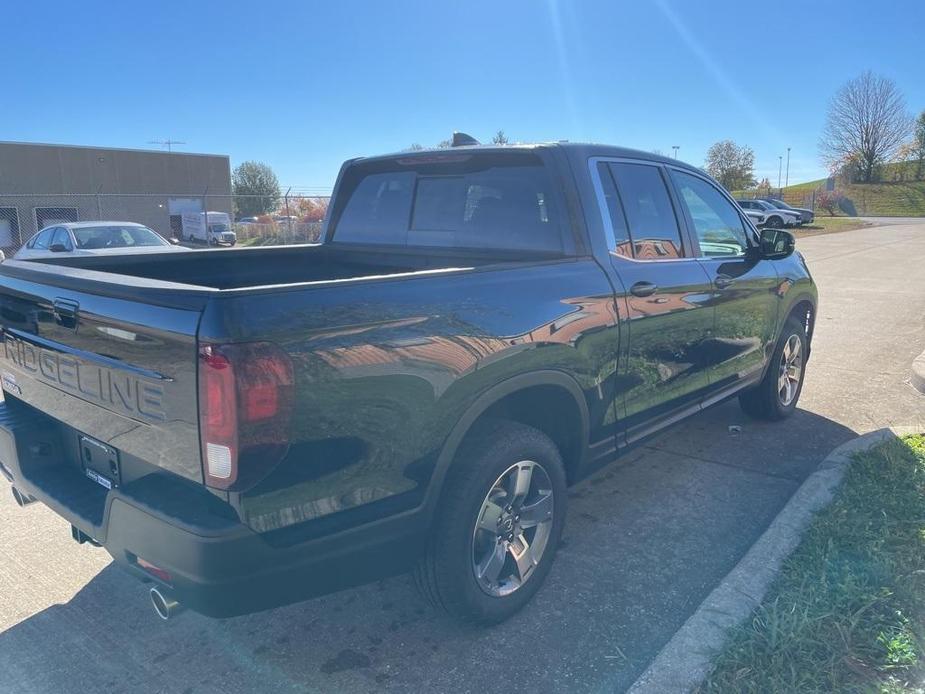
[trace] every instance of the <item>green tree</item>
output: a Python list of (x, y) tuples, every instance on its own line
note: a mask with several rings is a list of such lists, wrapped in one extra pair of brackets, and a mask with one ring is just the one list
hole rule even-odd
[(491, 140), (492, 144), (499, 145), (506, 145), (511, 143), (505, 134), (504, 131), (499, 129), (496, 133)]
[(925, 111), (921, 111), (915, 122), (913, 139), (912, 144), (912, 151), (914, 159), (916, 162), (916, 180), (922, 179), (925, 174)]
[(278, 180), (272, 169), (264, 163), (253, 161), (245, 161), (236, 167), (232, 174), (233, 192), (235, 196), (235, 209), (237, 217), (248, 216), (257, 216), (271, 213), (276, 209), (281, 195)]
[(747, 146), (740, 146), (730, 140), (725, 140), (713, 144), (708, 150), (705, 165), (706, 171), (729, 191), (746, 189), (755, 185), (754, 168), (754, 152)]

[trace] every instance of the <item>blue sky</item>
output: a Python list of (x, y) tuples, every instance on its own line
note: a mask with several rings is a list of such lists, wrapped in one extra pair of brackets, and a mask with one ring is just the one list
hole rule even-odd
[(925, 13), (923, 1), (750, 2), (475, 0), (464, 2), (274, 2), (108, 2), (48, 0), (5, 5), (0, 57), (6, 97), (0, 111), (0, 139), (144, 148), (149, 140), (171, 138), (187, 141), (178, 150), (230, 154), (233, 164), (250, 158), (270, 163), (284, 185), (313, 190), (329, 189), (343, 158), (403, 149), (412, 143), (435, 144), (457, 128), (486, 140), (500, 127), (515, 141), (590, 140), (670, 153), (677, 144), (680, 158), (701, 166), (710, 143), (728, 138), (754, 148), (757, 174), (777, 183), (778, 157), (791, 147), (790, 182), (824, 176), (816, 152), (828, 98), (843, 82), (868, 68), (893, 78), (904, 92), (911, 111), (925, 110), (925, 70), (921, 34)]

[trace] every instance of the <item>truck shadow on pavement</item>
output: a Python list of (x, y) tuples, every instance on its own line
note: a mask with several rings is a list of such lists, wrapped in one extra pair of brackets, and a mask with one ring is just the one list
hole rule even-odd
[[(407, 575), (267, 612), (218, 621), (187, 612), (164, 624), (148, 604), (147, 589), (109, 564), (65, 604), (49, 607), (0, 634), (0, 690), (23, 692), (161, 691), (177, 693), (279, 691), (493, 691), (503, 686), (514, 691), (622, 691), (630, 685), (666, 641), (763, 532), (802, 481), (834, 447), (856, 435), (849, 428), (801, 409), (785, 423), (769, 424), (748, 420), (731, 402), (693, 418), (633, 450), (572, 489), (564, 542), (548, 581), (531, 605), (505, 624), (489, 629), (461, 626), (431, 609), (416, 593)], [(73, 552), (101, 551), (74, 545)]]

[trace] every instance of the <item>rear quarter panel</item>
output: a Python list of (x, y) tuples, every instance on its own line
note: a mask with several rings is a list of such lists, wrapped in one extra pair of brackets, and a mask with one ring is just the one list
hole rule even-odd
[(613, 385), (618, 345), (617, 324), (610, 283), (593, 259), (574, 259), (528, 265), (499, 266), (402, 279), (348, 282), (310, 288), (243, 294), (214, 300), (203, 317), (199, 339), (221, 341), (271, 340), (284, 348), (294, 362), (297, 392), (290, 451), (282, 463), (263, 482), (237, 499), (244, 520), (255, 530), (265, 532), (306, 525), (321, 519), (345, 527), (420, 505), (448, 434), (480, 394), (509, 377), (544, 370), (562, 371), (574, 378), (586, 398), (592, 441), (612, 434), (614, 428)]

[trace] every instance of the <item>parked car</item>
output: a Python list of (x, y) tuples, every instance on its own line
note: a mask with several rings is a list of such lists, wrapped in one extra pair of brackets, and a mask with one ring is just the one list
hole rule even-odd
[(64, 256), (130, 254), (158, 253), (182, 250), (148, 227), (137, 223), (113, 221), (95, 221), (57, 224), (41, 230), (13, 255), (13, 259), (22, 260)]
[(756, 228), (761, 228), (765, 226), (767, 219), (765, 214), (757, 210), (747, 209), (742, 210), (748, 218), (752, 221)]
[(760, 198), (764, 201), (776, 208), (800, 214), (803, 223), (806, 224), (814, 222), (814, 211), (806, 208), (796, 208), (779, 199), (773, 198)]
[(237, 224), (255, 224), (259, 223), (259, 219), (254, 216), (245, 216), (247, 217), (242, 217), (238, 220)]
[(299, 223), (300, 218), (294, 215), (278, 215), (273, 218), (274, 222), (278, 225), (284, 225), (291, 224), (293, 225)]
[(813, 333), (817, 289), (789, 231), (766, 229), (758, 234), (721, 186), (694, 167), (657, 155), (609, 146), (559, 143), (425, 150), (349, 161), (341, 168), (320, 245), (203, 250), (176, 257), (63, 257), (0, 263), (0, 372), (5, 401), (0, 408), (0, 461), (20, 505), (41, 501), (71, 524), (74, 540), (104, 547), (119, 565), (150, 584), (151, 603), (165, 620), (185, 605), (211, 616), (241, 615), (412, 568), (423, 593), (454, 615), (486, 623), (504, 620), (530, 601), (550, 570), (565, 520), (568, 486), (675, 421), (736, 395), (747, 414), (770, 420), (786, 419), (798, 404)]
[(740, 199), (736, 202), (745, 210), (754, 210), (764, 213), (766, 217), (766, 226), (773, 228), (779, 228), (795, 226), (802, 224), (802, 219), (799, 213), (777, 208), (770, 204), (762, 200), (754, 199)]

